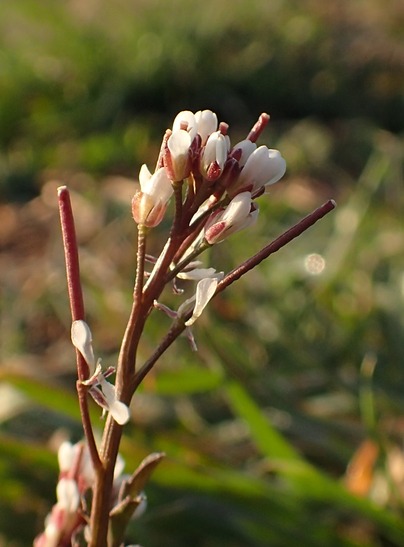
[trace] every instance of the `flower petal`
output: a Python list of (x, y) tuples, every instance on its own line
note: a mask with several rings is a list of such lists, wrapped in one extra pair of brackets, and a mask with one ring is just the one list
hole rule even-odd
[(123, 403), (116, 398), (116, 391), (114, 386), (108, 382), (104, 378), (100, 378), (100, 386), (102, 390), (103, 395), (105, 396), (106, 404), (105, 408), (110, 412), (112, 416), (118, 424), (123, 425), (128, 422), (130, 417), (129, 408)]
[(115, 400), (115, 402), (110, 406), (109, 411), (114, 419), (119, 425), (123, 425), (127, 423), (130, 418), (130, 414), (129, 409), (122, 401)]
[(89, 366), (94, 366), (95, 360), (92, 344), (92, 336), (91, 331), (88, 325), (85, 321), (81, 320), (77, 320), (72, 323), (71, 332), (71, 339), (73, 344), (76, 348), (82, 355)]
[(197, 133), (197, 123), (194, 114), (190, 111), (182, 111), (175, 117), (172, 128), (173, 132), (183, 128), (182, 124), (186, 124), (187, 128), (186, 130), (191, 136), (191, 141), (194, 139)]
[(210, 278), (216, 275), (216, 270), (212, 267), (210, 268), (196, 268), (189, 271), (184, 271), (177, 274), (177, 277), (181, 279), (188, 280), (198, 281), (206, 278)]
[(78, 509), (80, 501), (80, 496), (77, 484), (73, 479), (62, 478), (58, 483), (56, 489), (58, 504), (65, 509), (68, 513), (74, 513)]
[(210, 110), (203, 110), (195, 113), (195, 119), (197, 123), (197, 127), (198, 133), (201, 137), (202, 143), (200, 144), (204, 145), (209, 135), (216, 131), (218, 123), (217, 117), (215, 113)]
[(219, 281), (219, 277), (212, 278), (207, 278), (203, 279), (198, 283), (196, 291), (195, 300), (195, 304), (192, 316), (189, 320), (185, 322), (185, 326), (191, 326), (202, 313), (204, 309), (210, 300), (214, 295)]

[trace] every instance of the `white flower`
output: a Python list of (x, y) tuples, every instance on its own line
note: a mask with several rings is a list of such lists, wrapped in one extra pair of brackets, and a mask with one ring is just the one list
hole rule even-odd
[[(182, 277), (185, 279), (199, 279), (196, 289), (196, 294), (183, 302), (179, 307), (177, 311), (172, 310), (165, 305), (154, 300), (154, 307), (166, 313), (170, 318), (175, 319), (182, 318), (188, 315), (192, 310), (192, 315), (185, 323), (186, 328), (185, 332), (193, 350), (197, 352), (197, 347), (190, 327), (198, 319), (209, 302), (215, 293), (219, 282), (224, 276), (224, 272), (217, 272), (213, 268), (199, 269), (193, 277), (192, 273), (189, 277)], [(202, 271), (207, 272), (208, 277), (200, 278)]]
[(238, 161), (240, 167), (243, 167), (251, 155), (256, 149), (256, 144), (249, 140), (245, 139), (236, 144), (232, 149), (232, 154), (239, 150), (241, 155)]
[(139, 224), (142, 224), (148, 227), (153, 227), (160, 223), (166, 210), (168, 202), (173, 193), (172, 184), (164, 168), (160, 168), (152, 175), (144, 163), (139, 171), (139, 181), (141, 190), (136, 193), (132, 201), (132, 212), (134, 220)]
[(258, 208), (252, 200), (250, 192), (244, 192), (236, 195), (225, 209), (219, 209), (212, 214), (208, 220), (204, 228), (204, 238), (210, 244), (218, 243), (230, 235), (243, 229), (253, 224), (256, 220), (259, 212)]
[(95, 479), (94, 471), (90, 455), (87, 444), (81, 442), (73, 444), (67, 441), (63, 441), (59, 447), (58, 452), (58, 460), (61, 477), (69, 475), (74, 469), (79, 478), (80, 486), (83, 491), (92, 485)]
[(169, 158), (167, 158), (170, 165), (166, 165), (169, 169), (170, 175), (174, 181), (180, 181), (189, 176), (191, 168), (191, 150), (192, 138), (189, 132), (183, 129), (179, 129), (174, 131), (173, 131), (167, 142), (167, 146), (169, 153)]
[(129, 409), (127, 405), (117, 399), (115, 387), (106, 380), (102, 373), (99, 377), (99, 383), (104, 399), (96, 399), (98, 403), (104, 410), (109, 411), (114, 419), (118, 424), (123, 425), (129, 421), (130, 415)]
[(71, 337), (73, 345), (77, 348), (89, 366), (94, 366), (95, 360), (92, 344), (92, 335), (89, 327), (86, 322), (81, 320), (77, 320), (72, 323), (71, 332)]
[[(129, 419), (130, 415), (128, 407), (123, 403), (117, 399), (115, 387), (104, 379), (114, 371), (112, 367), (103, 372), (99, 360), (92, 376), (88, 379), (82, 382), (85, 385), (89, 386), (89, 393), (98, 404), (106, 411), (110, 412), (115, 421), (123, 426)], [(91, 332), (87, 324), (83, 320), (73, 321), (71, 332), (73, 345), (79, 350), (89, 365), (93, 365), (94, 355), (91, 342), (92, 339)], [(87, 361), (86, 354), (91, 360), (91, 362)]]
[(197, 122), (194, 114), (190, 111), (182, 111), (175, 117), (172, 128), (173, 133), (179, 130), (183, 130), (187, 131), (190, 135), (192, 142), (195, 137), (197, 133)]
[(178, 317), (182, 317), (188, 314), (191, 309), (193, 309), (191, 318), (184, 323), (188, 327), (192, 325), (200, 316), (210, 300), (214, 295), (219, 281), (223, 276), (223, 272), (213, 277), (202, 279), (198, 282), (195, 295), (184, 302), (179, 308), (177, 313)]
[(265, 146), (260, 146), (250, 154), (234, 186), (231, 187), (229, 193), (232, 195), (244, 188), (249, 190), (253, 194), (261, 188), (272, 184), (278, 181), (284, 174), (286, 170), (286, 163), (280, 152), (274, 149), (269, 149)]
[(204, 146), (208, 138), (212, 133), (216, 131), (218, 123), (217, 117), (215, 113), (210, 110), (203, 110), (195, 113), (195, 118), (197, 125), (197, 131), (201, 138), (201, 145)]
[(79, 507), (80, 501), (80, 495), (77, 484), (75, 480), (66, 478), (59, 479), (56, 490), (57, 502), (59, 507), (64, 509), (67, 513), (71, 514), (75, 514)]
[(206, 145), (202, 152), (200, 160), (200, 170), (202, 175), (210, 181), (216, 180), (221, 174), (227, 159), (228, 151), (228, 138), (219, 131), (212, 133), (207, 140)]
[[(198, 281), (205, 278), (211, 278), (218, 275), (214, 267), (206, 268), (198, 268), (202, 263), (199, 261), (192, 262), (182, 271), (177, 274), (178, 278), (186, 280)], [(222, 271), (219, 275), (223, 275)]]

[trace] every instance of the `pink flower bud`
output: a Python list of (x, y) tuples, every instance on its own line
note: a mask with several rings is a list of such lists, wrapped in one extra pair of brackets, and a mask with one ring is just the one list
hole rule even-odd
[(192, 139), (190, 133), (180, 128), (172, 133), (167, 142), (167, 148), (165, 154), (165, 165), (167, 174), (170, 179), (174, 181), (180, 181), (189, 176), (191, 169), (191, 149)]
[(206, 224), (204, 231), (204, 238), (210, 244), (218, 243), (230, 235), (243, 229), (253, 224), (256, 220), (259, 212), (258, 208), (251, 199), (251, 192), (245, 192), (237, 194), (225, 209), (220, 209), (211, 215)]
[(142, 165), (139, 175), (139, 179), (141, 190), (135, 194), (132, 200), (132, 212), (134, 220), (139, 224), (142, 224), (148, 227), (154, 227), (160, 223), (166, 210), (168, 201), (173, 193), (172, 184), (166, 173), (165, 169), (161, 166), (152, 176), (146, 165)]
[(256, 149), (256, 144), (246, 138), (245, 140), (241, 141), (234, 146), (231, 152), (231, 156), (237, 152), (235, 151), (239, 151), (240, 156), (238, 162), (240, 167), (244, 167), (244, 166), (248, 159), (251, 155)]
[(223, 134), (217, 131), (212, 133), (207, 140), (206, 145), (202, 152), (200, 160), (200, 173), (209, 181), (214, 181), (221, 175), (227, 159), (228, 151), (228, 140)]

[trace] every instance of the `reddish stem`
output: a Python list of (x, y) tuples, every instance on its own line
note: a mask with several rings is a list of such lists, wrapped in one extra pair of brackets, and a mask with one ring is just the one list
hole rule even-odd
[(58, 194), (59, 208), (64, 248), (65, 253), (67, 281), (71, 310), (72, 320), (84, 320), (84, 302), (81, 287), (79, 264), (78, 251), (74, 219), (71, 204), (69, 190), (64, 186), (58, 188)]
[[(66, 266), (66, 271), (68, 290), (72, 320), (83, 320), (85, 315), (84, 310), (84, 303), (80, 279), (80, 273), (77, 241), (74, 220), (68, 188), (64, 186), (58, 188), (58, 199)], [(82, 382), (89, 378), (89, 368), (87, 363), (79, 351), (76, 349), (76, 357), (78, 380), (76, 384), (84, 433), (86, 438), (93, 464), (95, 469), (99, 470), (102, 466), (94, 438), (88, 406), (87, 389)]]
[[(271, 255), (279, 250), (301, 234), (336, 207), (335, 200), (329, 200), (304, 218), (273, 241), (252, 257), (226, 275), (218, 285), (215, 296), (256, 266)], [(167, 334), (159, 346), (142, 366), (135, 375), (134, 386), (135, 390), (154, 366), (156, 362), (186, 328), (184, 323), (192, 316), (192, 310), (187, 315), (183, 317), (183, 323), (175, 321)]]
[(285, 232), (249, 259), (226, 275), (218, 284), (215, 296), (241, 277), (254, 268), (272, 254), (276, 252), (301, 234), (336, 207), (335, 201), (331, 199), (315, 210)]
[(269, 121), (270, 117), (267, 113), (262, 113), (259, 118), (258, 120), (253, 127), (247, 137), (247, 139), (253, 142), (256, 142), (262, 133)]

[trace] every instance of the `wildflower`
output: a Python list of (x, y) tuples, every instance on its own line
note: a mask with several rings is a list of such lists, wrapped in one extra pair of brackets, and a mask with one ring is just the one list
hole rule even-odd
[(201, 145), (204, 146), (209, 136), (216, 131), (218, 123), (217, 117), (215, 113), (210, 110), (203, 110), (195, 113), (195, 118), (197, 125), (197, 131), (201, 138)]
[(134, 220), (139, 224), (142, 224), (148, 227), (153, 227), (159, 224), (163, 218), (167, 207), (168, 202), (173, 192), (172, 184), (166, 173), (165, 169), (161, 167), (152, 175), (145, 164), (140, 168), (139, 181), (141, 190), (136, 193), (132, 200), (132, 212)]
[[(214, 295), (219, 281), (223, 278), (224, 272), (217, 272), (212, 268), (206, 269), (197, 269), (193, 271), (196, 272), (194, 278), (190, 271), (190, 276), (182, 275), (183, 279), (199, 279), (196, 289), (195, 295), (183, 302), (179, 307), (177, 311), (172, 310), (163, 304), (154, 300), (154, 307), (164, 312), (173, 319), (180, 319), (186, 317), (192, 310), (192, 315), (185, 323), (186, 328), (185, 332), (193, 350), (197, 352), (197, 347), (190, 326), (198, 319), (209, 302)], [(202, 272), (206, 272), (209, 277), (200, 278)]]
[(201, 174), (211, 181), (215, 180), (220, 176), (228, 154), (229, 140), (221, 130), (217, 131), (218, 122), (216, 114), (209, 110), (195, 112), (183, 111), (178, 114), (174, 120), (170, 137), (168, 138), (166, 150), (164, 156), (164, 165), (171, 180), (178, 181), (188, 177), (191, 173), (193, 160), (202, 150), (201, 159)]
[(208, 303), (214, 295), (219, 281), (224, 274), (217, 274), (216, 276), (202, 279), (198, 282), (195, 295), (191, 298), (186, 300), (178, 309), (178, 317), (182, 317), (188, 313), (190, 304), (193, 305), (192, 317), (186, 321), (185, 324), (188, 328), (199, 318)]
[(208, 220), (204, 228), (204, 239), (211, 245), (223, 241), (226, 237), (247, 227), (253, 224), (256, 220), (259, 212), (258, 208), (252, 200), (250, 192), (242, 192), (234, 197), (227, 207), (219, 209), (213, 213)]
[(86, 444), (80, 442), (75, 444), (66, 441), (61, 443), (58, 450), (58, 460), (60, 472), (59, 479), (73, 476), (78, 484), (79, 491), (82, 493), (92, 486), (95, 479), (94, 469), (92, 463), (88, 447)]
[(103, 371), (99, 360), (93, 374), (89, 379), (82, 382), (85, 385), (90, 387), (89, 392), (90, 394), (97, 404), (103, 408), (103, 414), (106, 412), (110, 412), (115, 421), (121, 425), (123, 425), (128, 422), (130, 415), (128, 407), (123, 403), (117, 399), (115, 387), (106, 380), (106, 377), (114, 372), (113, 367), (111, 367), (105, 371)]
[(231, 151), (231, 155), (233, 156), (238, 152), (238, 163), (240, 167), (244, 167), (245, 164), (250, 156), (256, 149), (256, 144), (248, 139), (245, 139), (236, 144)]
[(83, 524), (83, 520), (79, 511), (80, 503), (80, 496), (76, 482), (72, 479), (64, 479), (59, 480), (56, 488), (57, 502), (52, 509), (46, 520), (44, 532), (37, 537), (34, 541), (34, 547), (56, 547), (62, 544), (63, 538), (70, 538), (77, 528)]
[[(82, 498), (86, 491), (94, 485), (95, 475), (87, 445), (81, 441), (75, 444), (65, 441), (59, 446), (58, 459), (60, 472), (56, 490), (56, 502), (46, 519), (44, 532), (37, 537), (34, 542), (34, 547), (56, 547), (71, 543), (71, 538), (76, 532), (84, 527), (85, 521), (83, 515)], [(117, 460), (114, 471), (114, 486), (120, 483), (124, 465), (122, 457), (118, 454)]]
[[(97, 404), (102, 407), (104, 412), (110, 412), (115, 421), (123, 426), (128, 421), (130, 416), (128, 407), (123, 403), (117, 399), (115, 387), (106, 380), (106, 377), (114, 372), (113, 367), (109, 367), (106, 371), (102, 371), (100, 360), (98, 360), (94, 373), (90, 378), (81, 383), (89, 387), (89, 392)], [(90, 366), (94, 365), (94, 353), (92, 347), (92, 339), (91, 332), (87, 324), (83, 320), (73, 321), (71, 332), (72, 343), (83, 356), (86, 361)]]
[(227, 159), (228, 151), (228, 138), (219, 131), (217, 131), (209, 135), (206, 145), (202, 151), (200, 159), (200, 170), (202, 175), (209, 181), (214, 181), (221, 175)]
[(198, 124), (194, 114), (190, 111), (182, 111), (175, 117), (172, 128), (172, 132), (174, 133), (179, 130), (184, 130), (189, 133), (191, 138), (191, 143), (197, 135), (198, 128)]
[(238, 178), (228, 191), (229, 195), (233, 196), (239, 192), (245, 190), (251, 191), (252, 196), (262, 188), (275, 183), (283, 176), (286, 170), (286, 163), (280, 152), (274, 149), (269, 149), (265, 146), (260, 146), (250, 153), (251, 147), (243, 143), (242, 148), (242, 159), (247, 158), (242, 170)]
[(223, 271), (217, 274), (215, 269), (213, 267), (209, 268), (198, 268), (203, 263), (200, 261), (193, 261), (186, 266), (182, 271), (177, 274), (177, 277), (180, 279), (198, 281), (205, 278), (210, 278), (214, 277), (218, 275), (222, 275)]

